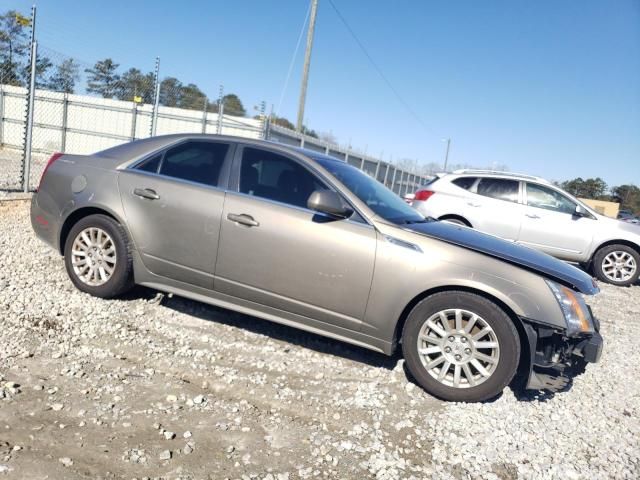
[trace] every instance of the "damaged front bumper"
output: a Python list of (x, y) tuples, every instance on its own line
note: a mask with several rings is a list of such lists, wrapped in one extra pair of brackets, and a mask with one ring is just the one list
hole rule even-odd
[(571, 381), (573, 377), (583, 372), (587, 363), (595, 363), (599, 361), (603, 350), (603, 339), (599, 332), (599, 323), (593, 316), (594, 332), (573, 337), (566, 336), (563, 331), (526, 319), (522, 319), (528, 345), (529, 365), (528, 379), (526, 385), (526, 389), (556, 391), (564, 389)]

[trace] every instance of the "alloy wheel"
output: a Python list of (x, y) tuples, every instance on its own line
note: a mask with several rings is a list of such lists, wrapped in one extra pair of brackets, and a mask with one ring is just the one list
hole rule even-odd
[(638, 267), (635, 258), (629, 253), (625, 251), (613, 251), (605, 256), (602, 262), (602, 271), (608, 279), (614, 282), (623, 282), (633, 277)]
[(76, 237), (73, 243), (71, 263), (75, 274), (85, 284), (91, 286), (99, 286), (104, 284), (109, 281), (115, 269), (117, 260), (115, 246), (113, 241), (109, 234), (102, 229), (97, 227), (88, 227), (80, 232)]
[(495, 371), (499, 362), (500, 354), (500, 348), (497, 336), (492, 327), (481, 317), (473, 312), (461, 309), (448, 309), (437, 312), (426, 320), (419, 333), (417, 345), (420, 361), (429, 374), (439, 382), (447, 386), (457, 388), (470, 388), (481, 384), (490, 378)]

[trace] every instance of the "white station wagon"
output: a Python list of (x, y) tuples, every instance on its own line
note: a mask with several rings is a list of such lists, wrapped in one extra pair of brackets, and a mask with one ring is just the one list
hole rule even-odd
[(640, 275), (640, 226), (601, 215), (563, 190), (541, 178), (518, 174), (480, 170), (463, 170), (439, 176), (416, 193), (411, 205), (425, 215), (463, 225), (541, 250), (560, 259), (580, 264), (592, 272), (601, 280), (615, 285), (626, 286), (634, 284)]

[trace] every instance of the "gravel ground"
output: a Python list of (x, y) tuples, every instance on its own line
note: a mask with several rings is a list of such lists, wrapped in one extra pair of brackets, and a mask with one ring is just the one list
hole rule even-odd
[(163, 297), (148, 289), (137, 289), (125, 299), (105, 301), (78, 292), (67, 279), (61, 258), (33, 236), (29, 223), (27, 201), (0, 202), (0, 426), (0, 478), (30, 479), (117, 478), (217, 479), (226, 478), (292, 479), (303, 478), (377, 479), (548, 478), (637, 478), (640, 465), (640, 377), (634, 374), (640, 362), (640, 352), (634, 340), (640, 327), (640, 287), (616, 288), (606, 286), (592, 304), (601, 321), (606, 344), (602, 362), (587, 369), (568, 391), (554, 395), (535, 395), (507, 390), (497, 401), (481, 404), (446, 404), (427, 395), (407, 379), (402, 361), (282, 326), (183, 299)]

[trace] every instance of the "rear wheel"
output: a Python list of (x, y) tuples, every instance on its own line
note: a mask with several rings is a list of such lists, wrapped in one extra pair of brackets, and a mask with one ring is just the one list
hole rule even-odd
[(403, 330), (402, 341), (403, 353), (409, 370), (421, 386), (429, 393), (444, 400), (470, 402), (483, 401), (497, 396), (514, 377), (520, 356), (520, 340), (516, 328), (508, 315), (497, 305), (481, 296), (461, 291), (436, 293), (419, 302), (410, 313)]
[(628, 286), (634, 284), (638, 279), (640, 275), (640, 254), (632, 248), (626, 245), (619, 244), (615, 244), (599, 249), (594, 256), (593, 266), (595, 275), (602, 281), (619, 286)]
[(64, 252), (67, 272), (74, 285), (80, 290), (102, 298), (112, 298), (125, 292), (132, 287), (132, 262), (127, 235), (122, 226), (109, 216), (97, 214), (86, 217), (77, 222), (71, 229), (66, 240)]

